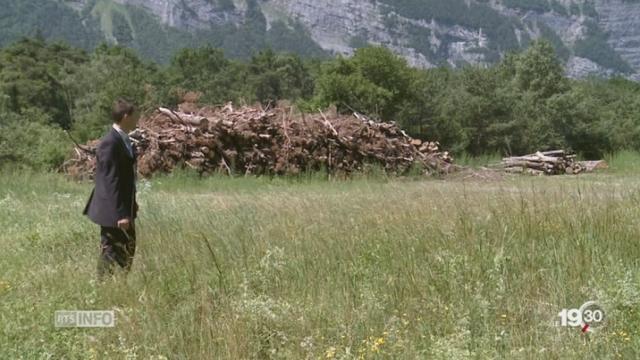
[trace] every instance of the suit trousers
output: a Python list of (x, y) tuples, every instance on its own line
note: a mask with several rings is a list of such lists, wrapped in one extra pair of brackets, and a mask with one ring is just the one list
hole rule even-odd
[(100, 248), (100, 255), (98, 263), (98, 278), (102, 279), (107, 275), (113, 275), (116, 264), (120, 266), (127, 274), (130, 270), (135, 252), (136, 245), (135, 222), (133, 219), (127, 231), (121, 229), (116, 227), (107, 227), (101, 226), (100, 235), (101, 235)]

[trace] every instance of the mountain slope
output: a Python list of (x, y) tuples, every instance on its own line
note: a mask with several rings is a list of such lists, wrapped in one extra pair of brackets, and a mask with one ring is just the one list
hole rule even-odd
[(291, 16), (298, 19), (310, 29), (313, 38), (325, 48), (342, 53), (351, 53), (353, 47), (364, 41), (387, 46), (408, 58), (415, 65), (431, 66), (446, 63), (456, 66), (467, 63), (493, 63), (507, 51), (526, 46), (533, 39), (543, 37), (550, 40), (567, 63), (569, 74), (581, 77), (590, 73), (601, 74), (623, 73), (633, 77), (640, 69), (640, 2), (625, 0), (574, 1), (544, 0), (504, 0), (500, 1), (442, 0), (317, 1), (309, 0), (273, 0), (264, 3), (282, 9)]
[(235, 58), (246, 58), (256, 50), (269, 47), (275, 50), (296, 52), (304, 56), (322, 57), (327, 55), (323, 49), (310, 38), (307, 31), (299, 23), (290, 20), (267, 23), (257, 3), (239, 9), (229, 0), (116, 1), (112, 0), (0, 0), (0, 46), (6, 45), (22, 37), (39, 35), (52, 40), (67, 40), (70, 44), (90, 50), (103, 41), (133, 48), (146, 58), (166, 64), (177, 50), (184, 47), (195, 47), (208, 45), (223, 48), (228, 56)]
[(176, 49), (186, 46), (210, 45), (224, 48), (231, 57), (248, 57), (254, 50), (267, 47), (300, 53), (305, 56), (322, 56), (326, 54), (352, 54), (354, 49), (369, 44), (383, 45), (403, 56), (413, 65), (427, 67), (439, 65), (492, 64), (508, 51), (525, 47), (531, 40), (542, 37), (550, 40), (567, 65), (568, 75), (574, 76), (622, 74), (640, 80), (640, 0), (324, 0), (73, 0), (67, 1), (45, 0), (0, 0), (0, 45), (8, 43), (21, 34), (31, 35), (37, 32), (48, 38), (63, 38), (75, 45), (90, 48), (102, 40), (122, 44), (136, 49), (144, 56), (165, 63)]

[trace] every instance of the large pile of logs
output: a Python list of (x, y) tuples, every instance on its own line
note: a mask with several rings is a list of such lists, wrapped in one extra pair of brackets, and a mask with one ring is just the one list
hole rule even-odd
[[(278, 107), (271, 109), (263, 109), (259, 107), (246, 107), (234, 108), (231, 103), (221, 107), (195, 107), (191, 104), (182, 104), (177, 111), (161, 108), (140, 120), (139, 127), (130, 135), (138, 153), (138, 172), (146, 178), (157, 172), (170, 173), (174, 168), (188, 166), (203, 174), (218, 172), (233, 174), (268, 174), (272, 175), (297, 174), (306, 171), (325, 171), (331, 174), (348, 174), (364, 170), (370, 163), (379, 166), (388, 173), (398, 175), (405, 174), (417, 168), (427, 173), (447, 173), (456, 168), (449, 154), (439, 150), (437, 143), (412, 139), (394, 123), (375, 122), (360, 114), (340, 115), (334, 112), (307, 114), (295, 113), (292, 107)], [(98, 142), (92, 141), (75, 149), (63, 166), (63, 171), (76, 178), (92, 178), (95, 168), (95, 157), (92, 152)]]
[(502, 159), (502, 164), (506, 172), (513, 173), (524, 173), (532, 175), (542, 175), (579, 174), (585, 172), (589, 172), (598, 169), (608, 167), (605, 161), (576, 161), (576, 155), (569, 153), (564, 150), (555, 150), (553, 151), (539, 152), (522, 156), (514, 157), (507, 157)]

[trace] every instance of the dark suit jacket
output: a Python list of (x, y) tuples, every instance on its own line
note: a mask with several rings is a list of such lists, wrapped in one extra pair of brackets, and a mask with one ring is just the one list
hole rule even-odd
[(85, 207), (83, 214), (88, 216), (94, 223), (107, 227), (116, 227), (118, 220), (125, 218), (135, 219), (137, 214), (137, 207), (134, 180), (134, 165), (136, 161), (135, 146), (133, 158), (129, 153), (123, 139), (115, 129), (111, 128), (110, 132), (102, 138), (97, 148), (96, 159), (95, 186)]

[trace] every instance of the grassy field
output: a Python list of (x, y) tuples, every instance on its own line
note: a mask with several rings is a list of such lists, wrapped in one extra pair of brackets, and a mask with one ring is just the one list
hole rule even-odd
[[(98, 227), (80, 215), (92, 185), (71, 183), (56, 174), (2, 173), (0, 181), (0, 359), (444, 359), (640, 359), (640, 159), (631, 153), (610, 158), (612, 169), (602, 173), (570, 177), (514, 177), (491, 181), (469, 178), (414, 180), (377, 178), (335, 182), (321, 179), (212, 178), (201, 180), (187, 174), (159, 178), (139, 185), (138, 249), (131, 274), (102, 284), (94, 282), (99, 240)], [(561, 309), (577, 308), (588, 300), (597, 300), (606, 311), (606, 324), (591, 335), (583, 335), (579, 328), (563, 328), (553, 325)], [(54, 310), (116, 310), (116, 327), (106, 329), (54, 328)]]

